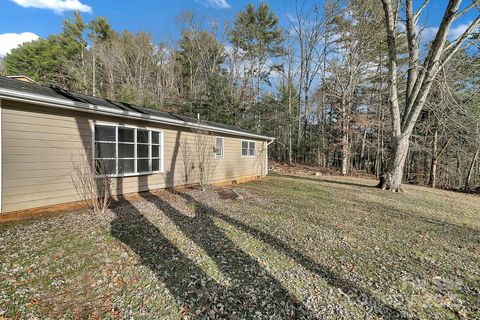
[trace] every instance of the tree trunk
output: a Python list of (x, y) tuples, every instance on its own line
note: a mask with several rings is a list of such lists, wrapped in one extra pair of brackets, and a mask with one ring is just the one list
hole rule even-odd
[(438, 131), (436, 127), (434, 130), (432, 142), (432, 149), (431, 164), (430, 168), (429, 181), (428, 185), (432, 188), (436, 188), (436, 179), (437, 159), (437, 149)]
[(396, 137), (393, 143), (393, 156), (389, 162), (386, 172), (380, 177), (380, 181), (378, 187), (384, 190), (389, 190), (393, 192), (401, 191), (401, 185), (406, 158), (408, 153), (409, 145), (409, 136), (399, 136), (401, 137)]
[(474, 170), (474, 166), (477, 158), (480, 151), (480, 149), (477, 149), (473, 157), (468, 171), (467, 176), (465, 180), (464, 190), (467, 191), (468, 191), (472, 174)]

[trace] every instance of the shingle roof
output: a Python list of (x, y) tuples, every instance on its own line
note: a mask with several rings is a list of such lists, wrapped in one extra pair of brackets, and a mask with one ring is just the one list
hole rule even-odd
[[(146, 115), (150, 115), (172, 120), (177, 120), (195, 123), (197, 119), (179, 114), (155, 109), (137, 106), (131, 104), (104, 99), (67, 91), (63, 89), (51, 86), (51, 87), (20, 81), (7, 77), (0, 76), (0, 88), (12, 90), (54, 98), (61, 99), (73, 102), (77, 102), (109, 108), (113, 110), (120, 111), (134, 112)], [(204, 121), (203, 123), (209, 126), (221, 129), (231, 130), (253, 135), (258, 135), (258, 134), (236, 127), (214, 122)]]

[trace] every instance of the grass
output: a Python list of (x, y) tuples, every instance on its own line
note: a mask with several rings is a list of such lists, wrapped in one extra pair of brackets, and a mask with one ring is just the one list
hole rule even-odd
[(206, 191), (190, 190), (175, 194), (164, 191), (143, 194), (140, 200), (115, 204), (106, 220), (94, 220), (85, 212), (73, 212), (31, 221), (0, 225), (0, 318), (145, 318), (185, 319), (210, 318), (249, 319), (352, 318), (443, 319), (480, 318), (480, 202), (478, 196), (406, 186), (406, 193), (396, 194), (377, 190), (371, 180), (334, 177), (272, 176), (264, 180), (235, 187), (244, 200), (224, 199), (215, 187)]

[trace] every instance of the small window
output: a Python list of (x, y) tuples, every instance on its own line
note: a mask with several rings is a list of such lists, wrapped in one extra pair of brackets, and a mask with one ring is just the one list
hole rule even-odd
[(249, 142), (249, 156), (255, 156), (256, 154), (256, 143), (254, 142)]
[(242, 157), (255, 157), (256, 155), (256, 142), (254, 141), (250, 141), (242, 140), (242, 146), (241, 153)]
[(248, 156), (248, 141), (242, 141), (242, 156)]
[(224, 138), (222, 137), (216, 137), (216, 143), (215, 147), (216, 157), (218, 159), (223, 158), (224, 154)]

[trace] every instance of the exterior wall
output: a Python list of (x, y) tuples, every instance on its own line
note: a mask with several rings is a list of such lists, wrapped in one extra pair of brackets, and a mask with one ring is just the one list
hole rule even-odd
[[(72, 184), (73, 162), (78, 160), (81, 154), (92, 147), (92, 127), (94, 122), (106, 122), (162, 130), (164, 135), (164, 171), (159, 173), (118, 178), (113, 178), (115, 194), (121, 194), (196, 183), (196, 171), (190, 172), (189, 179), (185, 179), (186, 168), (191, 168), (195, 135), (189, 129), (140, 121), (84, 113), (3, 100), (1, 124), (3, 162), (2, 167), (2, 213), (70, 202), (79, 200), (77, 193)], [(217, 135), (224, 137), (224, 158), (215, 160), (215, 169), (211, 182), (238, 179), (255, 176), (264, 175), (266, 162), (266, 141), (257, 140), (257, 157), (241, 157), (241, 137), (219, 134)], [(256, 139), (244, 138), (251, 141)]]

